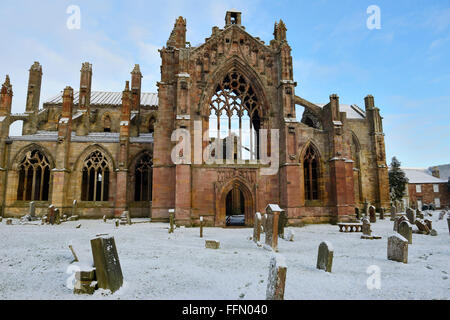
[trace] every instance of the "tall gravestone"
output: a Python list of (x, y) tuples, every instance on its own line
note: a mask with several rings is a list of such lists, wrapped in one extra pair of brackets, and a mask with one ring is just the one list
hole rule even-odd
[(266, 208), (267, 219), (266, 220), (266, 233), (265, 244), (270, 246), (275, 252), (278, 251), (278, 232), (279, 214), (283, 211), (278, 205), (274, 204), (269, 204)]
[(371, 227), (370, 220), (366, 217), (362, 219), (362, 231), (363, 235), (367, 236), (371, 236)]
[(262, 220), (261, 225), (262, 223), (262, 229), (265, 234), (266, 232), (266, 226), (267, 218), (267, 214), (265, 214), (262, 216)]
[(261, 222), (262, 218), (260, 213), (258, 211), (255, 215), (254, 220), (253, 240), (256, 243), (260, 242), (261, 228)]
[(48, 212), (47, 217), (48, 221), (52, 226), (55, 222), (55, 210), (56, 208), (52, 205), (51, 204), (48, 208)]
[(370, 206), (369, 209), (369, 214), (370, 222), (372, 223), (376, 223), (377, 220), (376, 215), (376, 208), (374, 206)]
[(395, 220), (396, 216), (396, 206), (392, 204), (391, 207), (391, 213), (390, 220), (393, 221)]
[(394, 234), (394, 235), (388, 238), (388, 243), (387, 252), (388, 260), (389, 260), (406, 263), (408, 262), (408, 240), (406, 239), (402, 236), (398, 234)]
[(288, 223), (288, 219), (287, 214), (285, 210), (284, 210), (280, 212), (278, 226), (278, 236), (282, 238), (284, 238), (285, 227), (286, 227)]
[(91, 240), (91, 245), (93, 257), (94, 265), (96, 269), (96, 274), (98, 285), (98, 287), (113, 292), (117, 291), (123, 284), (123, 275), (114, 239), (114, 237), (103, 236)]
[(269, 272), (268, 283), (266, 293), (266, 300), (284, 300), (285, 284), (286, 280), (287, 266), (284, 257), (278, 254), (274, 254), (276, 255), (272, 256), (269, 268)]
[(33, 200), (31, 203), (30, 201), (29, 208), (29, 215), (33, 218), (35, 218), (36, 214), (36, 210), (35, 203)]
[(203, 216), (201, 216), (200, 219), (200, 238), (203, 238)]
[(398, 229), (398, 233), (402, 236), (407, 240), (409, 244), (412, 244), (412, 225), (407, 221), (402, 221), (399, 225)]
[(331, 272), (332, 270), (332, 266), (333, 260), (334, 250), (330, 242), (322, 242), (319, 247), (318, 254), (317, 265), (317, 269), (323, 270), (327, 272)]
[(169, 229), (169, 233), (173, 233), (174, 231), (174, 227), (175, 213), (175, 209), (169, 209), (169, 225), (170, 223)]
[(400, 216), (396, 217), (395, 222), (394, 220), (394, 225), (393, 229), (396, 233), (398, 231), (398, 227), (401, 222), (404, 221), (408, 221), (409, 223), (409, 221), (406, 217), (402, 215), (403, 216)]
[(414, 224), (416, 220), (416, 214), (414, 210), (410, 208), (407, 208), (406, 212), (406, 216), (411, 224)]

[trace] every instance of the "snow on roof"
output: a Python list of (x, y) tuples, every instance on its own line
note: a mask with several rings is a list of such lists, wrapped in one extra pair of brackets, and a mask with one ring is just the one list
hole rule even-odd
[[(91, 94), (91, 105), (122, 105), (122, 92), (112, 92), (93, 91)], [(145, 93), (144, 91), (141, 95), (141, 106), (158, 106), (158, 93)], [(62, 91), (60, 93), (47, 101), (44, 102), (44, 104), (62, 104), (63, 101), (62, 96)], [(74, 91), (74, 104), (79, 104), (79, 91)]]
[[(351, 105), (344, 104), (340, 104), (339, 107), (341, 112), (346, 112), (348, 120), (349, 119), (365, 119), (365, 112), (355, 104)], [(327, 104), (315, 104), (318, 106), (322, 108)]]
[(448, 181), (441, 179), (437, 178), (431, 175), (427, 168), (403, 168), (402, 169), (405, 173), (405, 174), (408, 179), (410, 184), (417, 184), (436, 183), (445, 183)]
[(448, 165), (441, 165), (430, 167), (429, 170), (431, 171), (432, 168), (435, 167), (439, 169), (440, 177), (441, 179), (448, 180), (450, 177), (450, 164), (446, 164)]

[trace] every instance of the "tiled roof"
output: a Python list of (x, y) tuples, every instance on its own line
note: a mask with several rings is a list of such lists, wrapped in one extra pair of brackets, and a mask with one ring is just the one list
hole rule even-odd
[[(122, 92), (112, 92), (93, 91), (91, 94), (91, 105), (122, 105)], [(158, 93), (141, 93), (141, 106), (158, 106)], [(44, 102), (44, 104), (62, 104), (62, 92), (47, 101)], [(74, 91), (74, 104), (79, 104), (79, 91)]]
[(445, 183), (448, 181), (441, 179), (437, 178), (431, 175), (428, 169), (422, 168), (402, 168), (402, 169), (405, 173), (405, 174), (408, 179), (410, 184), (418, 184), (437, 183)]
[[(112, 143), (119, 142), (120, 134), (118, 133), (112, 133), (94, 132), (90, 133), (86, 136), (77, 136), (75, 132), (72, 132), (71, 139), (72, 142), (88, 142), (97, 143), (95, 142)], [(13, 136), (9, 138), (12, 141), (48, 141), (53, 142), (57, 141), (58, 137), (58, 131), (38, 131), (37, 133), (32, 135), (18, 136)], [(137, 137), (130, 137), (130, 143), (153, 143), (153, 134), (141, 134)]]
[[(352, 105), (340, 104), (339, 107), (340, 108), (340, 112), (346, 112), (348, 120), (349, 119), (365, 119), (365, 112), (360, 108), (356, 105)], [(324, 104), (315, 104), (318, 106), (322, 108), (326, 105)]]

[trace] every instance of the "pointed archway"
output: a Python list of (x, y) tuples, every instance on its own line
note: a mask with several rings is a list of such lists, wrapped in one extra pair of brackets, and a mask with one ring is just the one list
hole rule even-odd
[(234, 179), (226, 184), (219, 192), (219, 196), (216, 201), (216, 212), (215, 225), (224, 227), (227, 226), (227, 217), (234, 216), (243, 216), (245, 226), (251, 226), (253, 222), (254, 206), (254, 197), (249, 187), (244, 182), (239, 179)]

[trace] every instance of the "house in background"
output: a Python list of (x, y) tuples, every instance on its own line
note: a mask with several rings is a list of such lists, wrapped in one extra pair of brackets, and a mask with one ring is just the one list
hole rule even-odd
[(432, 204), (437, 208), (435, 209), (443, 208), (450, 205), (450, 192), (447, 186), (448, 181), (440, 178), (439, 170), (434, 166), (432, 171), (424, 168), (401, 168), (405, 173), (408, 180), (407, 193), (409, 198), (406, 204), (412, 207), (421, 209), (423, 204)]

